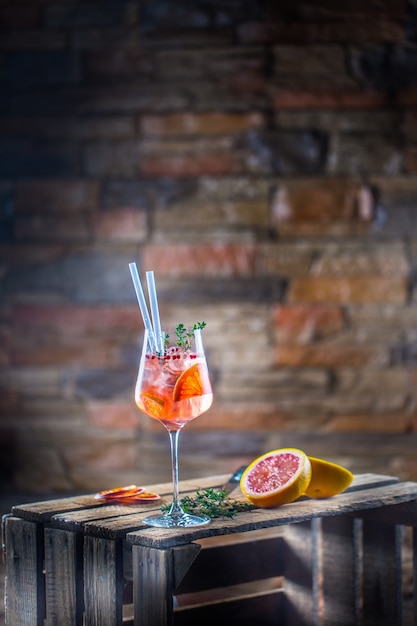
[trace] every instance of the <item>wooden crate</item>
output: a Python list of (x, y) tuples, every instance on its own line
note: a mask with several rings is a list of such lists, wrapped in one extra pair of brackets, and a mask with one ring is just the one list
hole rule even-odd
[[(212, 624), (216, 620), (232, 625), (329, 626), (340, 625), (417, 626), (417, 483), (400, 483), (394, 477), (366, 474), (357, 476), (352, 485), (344, 494), (324, 500), (305, 499), (274, 509), (240, 513), (232, 520), (213, 520), (209, 525), (192, 529), (169, 530), (145, 527), (141, 521), (152, 505), (111, 505), (100, 503), (91, 495), (16, 506), (3, 520), (6, 569), (6, 622), (12, 626), (120, 626), (125, 623), (140, 626), (179, 626)], [(181, 494), (191, 493), (209, 486), (221, 486), (227, 476), (181, 482)], [(404, 585), (407, 579), (414, 595), (413, 615), (405, 617), (403, 611)], [(149, 487), (170, 501), (170, 483)], [(408, 533), (411, 558), (403, 560), (404, 532)], [(242, 497), (237, 489), (232, 497)]]

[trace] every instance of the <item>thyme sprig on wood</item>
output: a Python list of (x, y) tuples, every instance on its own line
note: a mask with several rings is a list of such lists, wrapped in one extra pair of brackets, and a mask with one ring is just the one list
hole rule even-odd
[[(252, 504), (228, 498), (226, 492), (216, 490), (212, 488), (208, 488), (201, 491), (197, 491), (194, 497), (189, 496), (185, 496), (179, 501), (185, 513), (194, 514), (203, 514), (207, 515), (211, 518), (233, 518), (238, 512), (249, 511), (255, 508)], [(170, 505), (166, 504), (161, 507), (162, 512), (168, 512)]]

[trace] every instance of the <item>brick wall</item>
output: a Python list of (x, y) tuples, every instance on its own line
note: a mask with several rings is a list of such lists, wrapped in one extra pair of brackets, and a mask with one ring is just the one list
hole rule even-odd
[(206, 320), (204, 335), (216, 397), (212, 410), (185, 428), (181, 446), (181, 477), (226, 472), (270, 449), (288, 445), (347, 464), (353, 471), (379, 471), (417, 480), (417, 19), (416, 2), (403, 0), (215, 2), (147, 0), (2, 0), (0, 4), (0, 460), (3, 486), (39, 492), (91, 490), (121, 484), (170, 479), (168, 436), (162, 427), (139, 413), (132, 400), (143, 328), (127, 264), (135, 259), (141, 271), (155, 270), (162, 317), (167, 322)]

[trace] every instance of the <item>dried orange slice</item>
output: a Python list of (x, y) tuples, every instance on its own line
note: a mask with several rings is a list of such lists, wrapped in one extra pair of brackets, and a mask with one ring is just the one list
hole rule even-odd
[(141, 400), (143, 404), (145, 412), (150, 416), (156, 418), (161, 418), (166, 416), (169, 411), (170, 405), (169, 399), (165, 396), (162, 395), (157, 391), (153, 389), (146, 390), (148, 391), (143, 391), (140, 395)]
[(203, 363), (196, 363), (181, 374), (176, 383), (174, 388), (173, 397), (175, 402), (193, 397), (211, 393), (211, 386), (207, 368)]
[(354, 476), (349, 470), (342, 466), (319, 458), (309, 457), (312, 470), (311, 480), (304, 494), (312, 498), (325, 498), (333, 496), (346, 490), (353, 481)]
[(128, 496), (121, 496), (115, 500), (120, 503), (131, 504), (145, 504), (157, 501), (160, 499), (160, 495), (151, 492), (147, 492), (143, 490), (144, 491), (136, 495)]
[(96, 494), (95, 497), (97, 499), (111, 500), (120, 498), (121, 497), (129, 497), (136, 496), (146, 491), (143, 487), (138, 487), (135, 485), (130, 485), (123, 487), (119, 487), (101, 491)]
[(240, 486), (243, 493), (248, 500), (258, 507), (267, 508), (273, 507), (294, 501), (304, 493), (309, 485), (311, 476), (311, 467), (309, 459), (303, 451), (292, 448), (283, 448), (263, 454), (252, 462), (243, 473), (240, 482)]

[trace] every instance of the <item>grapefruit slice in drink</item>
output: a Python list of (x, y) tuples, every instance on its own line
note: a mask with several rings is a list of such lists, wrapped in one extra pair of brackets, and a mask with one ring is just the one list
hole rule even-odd
[(175, 385), (173, 396), (175, 402), (193, 397), (211, 393), (211, 386), (207, 369), (203, 363), (195, 363), (181, 374)]
[(140, 393), (140, 399), (143, 405), (145, 412), (150, 416), (154, 418), (159, 419), (165, 417), (170, 411), (170, 406), (171, 404), (168, 398), (160, 393), (155, 389), (151, 388)]
[(256, 506), (263, 508), (269, 508), (292, 502), (306, 492), (311, 478), (311, 465), (307, 455), (303, 451), (293, 448), (283, 448), (265, 453), (256, 459), (247, 467), (242, 476), (240, 482), (241, 489), (246, 498)]
[(331, 497), (346, 490), (353, 481), (354, 475), (346, 468), (340, 465), (319, 458), (309, 457), (312, 471), (311, 481), (303, 494), (311, 498), (324, 498)]

